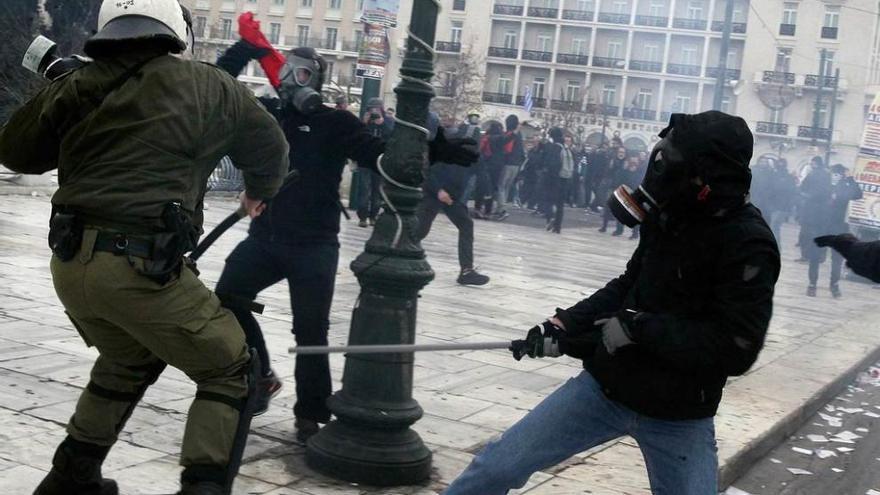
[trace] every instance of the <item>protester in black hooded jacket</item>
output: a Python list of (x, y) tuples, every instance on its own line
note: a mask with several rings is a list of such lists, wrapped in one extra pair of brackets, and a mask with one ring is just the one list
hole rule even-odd
[[(270, 360), (260, 327), (245, 301), (253, 301), (262, 290), (284, 279), (288, 280), (293, 318), (293, 331), (298, 346), (319, 346), (328, 344), (329, 316), (337, 272), (341, 205), (339, 197), (339, 186), (347, 159), (356, 160), (361, 167), (376, 171), (379, 157), (384, 153), (385, 143), (381, 138), (373, 136), (365, 124), (349, 112), (328, 107), (320, 103), (308, 113), (298, 109), (296, 97), (262, 99), (263, 104), (277, 118), (290, 146), (290, 169), (296, 171), (297, 179), (287, 183), (275, 197), (265, 212), (251, 223), (247, 238), (239, 244), (229, 256), (216, 288), (216, 293), (235, 315), (245, 332), (248, 345), (257, 349), (263, 365), (263, 377), (258, 383), (262, 399), (255, 414), (265, 412), (270, 398), (280, 390), (282, 384), (270, 367)], [(325, 402), (332, 392), (329, 362), (327, 355), (297, 356), (295, 365), (296, 399), (294, 410), (298, 438), (303, 441), (318, 431), (318, 424), (329, 422), (330, 412)], [(304, 86), (297, 80), (307, 71), (310, 75), (308, 86), (319, 95), (326, 73), (326, 62), (313, 48), (296, 48), (288, 55), (286, 64), (292, 67), (282, 76), (280, 89), (293, 92)], [(225, 51), (216, 64), (235, 78), (252, 59), (262, 59), (273, 54), (242, 39)], [(461, 143), (439, 137), (430, 143), (430, 159), (469, 164), (477, 158), (475, 153), (465, 150)], [(301, 69), (299, 64), (307, 64), (308, 70)]]
[(880, 241), (867, 242), (861, 241), (852, 234), (843, 234), (818, 237), (814, 242), (820, 247), (830, 247), (842, 255), (847, 262), (847, 266), (858, 275), (869, 279), (876, 283), (880, 284)]
[(753, 139), (744, 120), (715, 111), (696, 115), (675, 114), (655, 150), (642, 185), (656, 200), (654, 209), (645, 210), (646, 196), (633, 195), (628, 210), (610, 202), (619, 218), (633, 224), (643, 212), (642, 238), (623, 274), (586, 299), (529, 330), (527, 338), (511, 345), (515, 357), (558, 357), (563, 353), (584, 359), (585, 371), (567, 382), (478, 455), (464, 473), (450, 485), (446, 495), (500, 495), (523, 486), (532, 474), (582, 451), (621, 436), (632, 435), (644, 454), (653, 493), (704, 495), (717, 492), (717, 459), (713, 421), (727, 377), (744, 374), (759, 356), (771, 317), (773, 293), (780, 268), (779, 251), (768, 227), (756, 208), (747, 202)]

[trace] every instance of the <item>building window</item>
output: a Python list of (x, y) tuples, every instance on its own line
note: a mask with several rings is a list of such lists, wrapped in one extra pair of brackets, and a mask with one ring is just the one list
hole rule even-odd
[(829, 5), (825, 7), (824, 22), (822, 27), (833, 28), (839, 28), (840, 6), (831, 6)]
[(542, 77), (535, 77), (533, 81), (532, 96), (534, 98), (544, 98), (546, 80)]
[(195, 18), (194, 33), (195, 37), (203, 38), (205, 35), (205, 31), (207, 23), (207, 18), (203, 16), (199, 16)]
[(776, 109), (769, 109), (769, 121), (773, 123), (784, 123), (784, 109), (780, 108)]
[(622, 52), (622, 42), (618, 41), (609, 41), (607, 47), (607, 57), (612, 59), (616, 59), (621, 58), (620, 56)]
[(497, 92), (500, 94), (508, 95), (513, 93), (511, 91), (512, 81), (509, 74), (500, 74), (497, 83)]
[[(285, 0), (273, 0), (273, 5), (278, 6), (282, 6), (282, 8), (285, 4)], [(253, 2), (251, 3), (255, 3), (257, 2)]]
[(612, 84), (605, 84), (603, 88), (602, 95), (602, 101), (603, 105), (607, 105), (614, 106), (616, 103), (616, 95), (617, 87)]
[(643, 47), (644, 56), (646, 61), (655, 62), (660, 61), (660, 52), (659, 45), (655, 44), (644, 44)]
[(452, 10), (455, 11), (464, 11), (466, 8), (466, 1), (464, 0), (454, 0)]
[(552, 40), (552, 36), (544, 34), (538, 35), (537, 40), (537, 50), (543, 52), (551, 52), (553, 43)]
[(279, 44), (281, 28), (281, 23), (271, 23), (270, 26), (269, 38), (269, 42), (273, 44)]
[(227, 40), (232, 39), (232, 20), (225, 18), (221, 20), (221, 39)]
[(327, 27), (325, 31), (325, 48), (331, 49), (335, 49), (336, 47), (338, 35), (338, 28), (331, 28)]
[(678, 93), (675, 98), (675, 101), (673, 105), (673, 111), (679, 113), (690, 113), (691, 101), (691, 96), (687, 94), (682, 93)]
[(461, 21), (452, 21), (450, 41), (453, 43), (461, 43), (462, 38), (463, 22)]
[(738, 51), (734, 48), (729, 48), (727, 59), (727, 67), (730, 68), (739, 67), (738, 58)]
[(792, 25), (796, 25), (797, 23), (798, 3), (792, 2), (786, 2), (784, 5), (782, 20), (782, 24)]
[(309, 46), (310, 26), (306, 25), (298, 25), (297, 28), (297, 40), (299, 46)]
[(698, 48), (693, 45), (687, 45), (682, 47), (681, 52), (681, 63), (684, 65), (699, 65), (697, 61), (697, 54)]
[[(822, 65), (823, 72), (826, 77), (830, 77), (833, 76), (834, 70), (834, 61), (835, 53), (834, 51), (826, 50), (825, 53), (826, 54), (825, 58), (824, 65)], [(820, 62), (821, 60), (821, 51), (820, 53)]]
[(506, 31), (504, 37), (504, 48), (509, 49), (518, 49), (518, 34), (514, 31)]
[(687, 13), (688, 19), (692, 19), (699, 20), (703, 19), (704, 4), (704, 0), (689, 0), (687, 9)]
[(568, 80), (565, 92), (565, 101), (580, 101), (580, 94), (581, 86), (580, 81), (576, 80)]
[(364, 1), (366, 0), (358, 0), (357, 6), (357, 10), (359, 11), (363, 11), (364, 9)]
[(792, 48), (778, 48), (777, 51), (775, 69), (778, 72), (789, 72), (791, 60), (792, 52)]
[(649, 15), (655, 17), (663, 17), (665, 14), (666, 5), (664, 0), (651, 0), (649, 7)]
[(359, 50), (362, 44), (364, 35), (362, 30), (355, 30), (354, 32), (354, 36), (355, 44), (358, 50)]
[(579, 56), (587, 55), (587, 40), (583, 38), (576, 38), (572, 40), (572, 53)]
[(576, 10), (584, 12), (593, 10), (593, 0), (577, 0), (576, 5)]
[(648, 88), (641, 88), (635, 98), (635, 107), (641, 109), (650, 109), (652, 106), (653, 91)]
[(618, 14), (630, 14), (628, 3), (626, 0), (615, 0), (613, 3), (613, 13)]
[(327, 63), (326, 76), (327, 80), (333, 80), (335, 69), (335, 62), (329, 61)]
[(312, 8), (313, 6), (313, 0), (301, 0), (301, 7), (308, 8)]
[(342, 0), (329, 0), (329, 9), (332, 10), (340, 10), (342, 7)]

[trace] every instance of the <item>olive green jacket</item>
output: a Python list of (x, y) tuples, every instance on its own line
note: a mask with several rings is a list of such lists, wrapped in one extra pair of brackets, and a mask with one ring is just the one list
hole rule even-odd
[[(208, 178), (220, 159), (227, 154), (243, 172), (247, 191), (251, 198), (268, 199), (276, 194), (288, 169), (288, 145), (277, 123), (246, 87), (216, 67), (167, 55), (134, 53), (116, 58), (98, 60), (64, 78), (51, 83), (12, 116), (0, 131), (0, 163), (18, 173), (39, 174), (58, 168), (59, 188), (52, 199), (53, 204), (68, 206), (79, 212), (87, 224), (139, 232), (151, 232), (164, 228), (159, 218), (166, 203), (180, 202), (200, 229), (202, 221), (202, 202)], [(143, 62), (143, 66), (119, 86), (111, 87)]]

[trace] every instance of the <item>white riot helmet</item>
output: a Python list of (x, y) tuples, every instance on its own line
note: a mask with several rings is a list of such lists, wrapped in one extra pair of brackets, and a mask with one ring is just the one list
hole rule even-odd
[(85, 53), (100, 51), (103, 46), (124, 41), (147, 40), (166, 41), (171, 53), (179, 53), (186, 50), (190, 36), (190, 26), (191, 22), (188, 18), (188, 12), (179, 4), (178, 0), (104, 0), (101, 6), (98, 19), (98, 32), (85, 43)]

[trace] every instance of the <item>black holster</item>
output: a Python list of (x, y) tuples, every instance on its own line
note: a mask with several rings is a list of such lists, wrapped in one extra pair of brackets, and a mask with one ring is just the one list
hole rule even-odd
[(54, 255), (64, 262), (69, 261), (74, 258), (80, 248), (83, 237), (83, 225), (81, 221), (74, 213), (60, 209), (56, 210), (53, 211), (50, 221), (50, 226), (48, 238), (48, 244)]
[(163, 211), (162, 218), (166, 228), (165, 232), (152, 235), (152, 248), (150, 258), (143, 260), (142, 266), (135, 265), (134, 260), (130, 260), (138, 273), (153, 280), (163, 286), (179, 274), (184, 258), (184, 254), (192, 250), (195, 246), (197, 234), (188, 216), (178, 203), (169, 203)]

